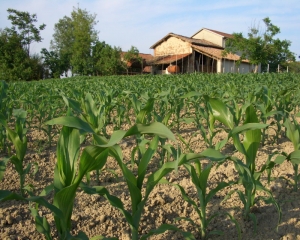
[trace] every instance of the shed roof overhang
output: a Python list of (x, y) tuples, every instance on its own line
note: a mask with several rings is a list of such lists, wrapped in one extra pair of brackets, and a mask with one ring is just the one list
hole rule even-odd
[(182, 59), (192, 54), (190, 53), (187, 53), (183, 54), (167, 55), (155, 57), (152, 60), (147, 62), (148, 65), (155, 65), (168, 64), (173, 63)]
[[(224, 56), (222, 54), (223, 49), (221, 49), (210, 47), (194, 45), (192, 45), (193, 50), (208, 56), (217, 60), (220, 59), (225, 59), (233, 61), (238, 61), (240, 58), (241, 57), (236, 54), (233, 54), (231, 53)], [(249, 63), (249, 60), (245, 59), (246, 60), (242, 60), (242, 62)]]

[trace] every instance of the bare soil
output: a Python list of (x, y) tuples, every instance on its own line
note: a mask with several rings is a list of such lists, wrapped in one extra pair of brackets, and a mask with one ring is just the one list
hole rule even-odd
[[(254, 225), (252, 221), (244, 219), (242, 213), (243, 206), (237, 194), (233, 194), (227, 201), (222, 201), (227, 193), (234, 189), (243, 189), (239, 185), (234, 185), (221, 191), (213, 198), (208, 207), (208, 215), (215, 213), (227, 212), (234, 216), (241, 228), (243, 240), (253, 239), (257, 240), (278, 239), (287, 240), (300, 239), (300, 191), (294, 192), (293, 187), (288, 181), (278, 177), (284, 177), (292, 180), (293, 170), (291, 163), (285, 162), (272, 170), (272, 175), (275, 179), (268, 185), (266, 174), (262, 178), (262, 183), (272, 192), (282, 209), (282, 220), (277, 229), (278, 213), (273, 205), (259, 201), (252, 211), (256, 216), (258, 221), (256, 234), (254, 230)], [(115, 237), (126, 240), (130, 238), (129, 227), (121, 213), (109, 204), (104, 197), (93, 195), (88, 195), (79, 189), (76, 197), (72, 219), (73, 234), (83, 231), (90, 237), (101, 235), (108, 237)], [(155, 229), (164, 223), (174, 224), (183, 230), (192, 232), (197, 239), (201, 239), (198, 231), (192, 224), (186, 221), (173, 221), (178, 217), (187, 217), (199, 224), (198, 216), (193, 207), (184, 201), (178, 189), (170, 185), (161, 184), (155, 187), (146, 206), (141, 220), (140, 233), (145, 235), (151, 229)], [(0, 239), (43, 239), (43, 235), (36, 232), (34, 220), (31, 216), (28, 203), (20, 201), (9, 201), (0, 203)], [(35, 176), (28, 176), (26, 183), (34, 185), (36, 194), (53, 181), (53, 173), (56, 160), (56, 147), (46, 147), (46, 137), (43, 132), (31, 129), (28, 133), (28, 149), (25, 161), (38, 163), (39, 169)], [(114, 170), (119, 177), (115, 177), (111, 171), (105, 170), (100, 174), (100, 184), (96, 180), (96, 174), (92, 173), (92, 185), (104, 185), (112, 195), (118, 196), (123, 202), (126, 208), (130, 210), (131, 204), (129, 194), (120, 170), (114, 159), (109, 159), (106, 168)], [(238, 233), (233, 223), (225, 215), (213, 219), (209, 226), (210, 231), (218, 230), (223, 231), (224, 236), (212, 235), (209, 239), (238, 239)], [(210, 174), (208, 189), (214, 188), (219, 181), (229, 181), (237, 178), (237, 173), (232, 163), (228, 162), (218, 167), (214, 167)], [(287, 138), (281, 138), (279, 143), (269, 144), (260, 147), (257, 158), (257, 170), (267, 159), (269, 154), (275, 151), (283, 151), (289, 153), (293, 151), (293, 146)], [(179, 168), (177, 172), (173, 172), (167, 176), (168, 182), (180, 184), (190, 196), (196, 199), (196, 190), (185, 168)], [(181, 128), (182, 136), (186, 139), (192, 138), (191, 149), (195, 152), (202, 152), (206, 147), (201, 135), (191, 136), (197, 130), (187, 124)], [(19, 192), (18, 174), (9, 163), (4, 179), (0, 183), (0, 189), (5, 189), (15, 192)], [(125, 161), (130, 161), (130, 156), (135, 144), (129, 139), (120, 143), (123, 151)], [(184, 239), (179, 232), (168, 231), (163, 234), (153, 236), (149, 238), (153, 240), (164, 239)], [(52, 227), (54, 238), (56, 235), (52, 214), (48, 209), (40, 208), (40, 215), (46, 216)], [(229, 155), (233, 154), (241, 158), (243, 157), (234, 151), (234, 147), (229, 142), (222, 151)], [(148, 173), (155, 171), (159, 166), (155, 157), (149, 166)], [(222, 132), (217, 136), (216, 141), (224, 138), (226, 133)]]

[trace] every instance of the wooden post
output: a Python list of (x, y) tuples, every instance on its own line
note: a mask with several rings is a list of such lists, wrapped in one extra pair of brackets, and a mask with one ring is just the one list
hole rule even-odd
[(183, 56), (181, 56), (182, 66), (182, 74), (183, 72)]
[(201, 53), (202, 59), (202, 74), (203, 72), (203, 53)]
[(269, 74), (269, 63), (267, 66), (267, 71)]

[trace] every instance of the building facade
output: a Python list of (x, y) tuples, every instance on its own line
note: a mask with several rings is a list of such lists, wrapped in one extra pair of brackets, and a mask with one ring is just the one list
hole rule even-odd
[(205, 28), (203, 28), (192, 36), (188, 37), (172, 33), (168, 34), (153, 45), (150, 48), (154, 50), (154, 57), (146, 63), (152, 66), (152, 74), (162, 74), (175, 73), (172, 66), (176, 66), (176, 73), (190, 73), (195, 72), (218, 73), (226, 73), (231, 72), (248, 73), (254, 71), (254, 66), (251, 65), (248, 60), (243, 60), (238, 66), (237, 61), (241, 58), (236, 54), (229, 54), (223, 57), (222, 53), (225, 47), (226, 39), (232, 37), (232, 35), (225, 33)]

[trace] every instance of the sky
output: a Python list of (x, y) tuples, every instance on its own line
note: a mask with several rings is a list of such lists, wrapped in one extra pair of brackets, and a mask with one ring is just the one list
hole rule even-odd
[(174, 0), (170, 1), (166, 0), (0, 0), (0, 29), (7, 27), (11, 27), (11, 22), (7, 19), (8, 15), (7, 9), (10, 8), (20, 11), (24, 11), (37, 15), (37, 25), (46, 24), (46, 28), (41, 32), (42, 42), (32, 44), (30, 49), (31, 53), (39, 53), (42, 47), (49, 49), (50, 45), (50, 41), (54, 32), (54, 25), (65, 16), (70, 16), (73, 9), (78, 7), (86, 10), (91, 14), (97, 14), (96, 19), (98, 22), (95, 28), (99, 32), (98, 36), (100, 41), (104, 41), (112, 46), (120, 47), (124, 51), (130, 50), (131, 46), (135, 46), (141, 53), (153, 54), (151, 46), (171, 32), (185, 36), (190, 37), (203, 28), (207, 28), (227, 33), (242, 33), (246, 37), (250, 27), (259, 27), (263, 33), (265, 28), (262, 19), (269, 17), (272, 23), (280, 28), (281, 32), (275, 38), (291, 41), (290, 49), (300, 61), (300, 50), (300, 0), (294, 0), (216, 0), (212, 1), (204, 0)]

